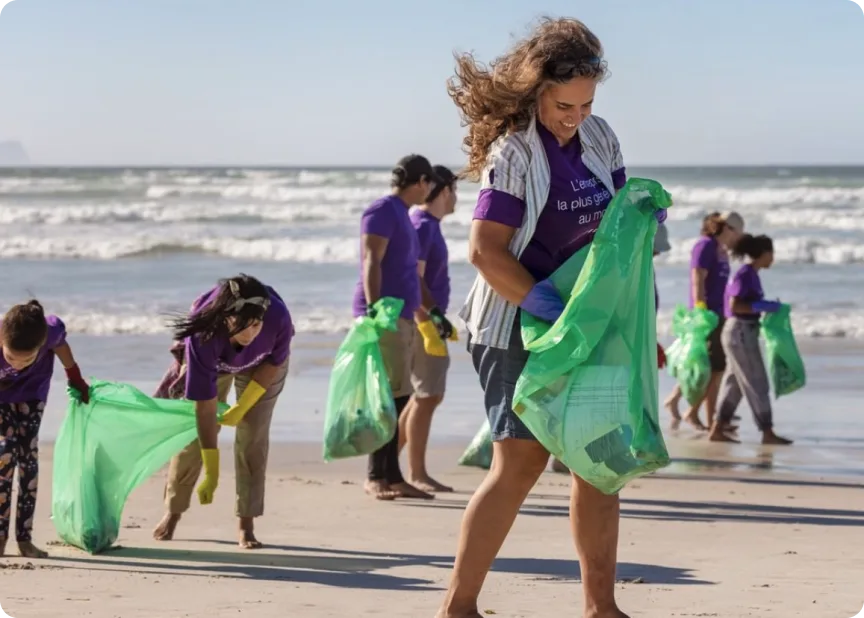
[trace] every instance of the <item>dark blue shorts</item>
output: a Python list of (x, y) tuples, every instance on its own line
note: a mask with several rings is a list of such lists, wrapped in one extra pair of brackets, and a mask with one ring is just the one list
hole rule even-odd
[(485, 407), (493, 441), (499, 441), (507, 438), (529, 440), (537, 440), (514, 412), (512, 406), (516, 383), (528, 359), (528, 353), (524, 349), (521, 336), (520, 320), (516, 319), (508, 348), (502, 349), (479, 345), (474, 345), (469, 341), (468, 348), (484, 394)]

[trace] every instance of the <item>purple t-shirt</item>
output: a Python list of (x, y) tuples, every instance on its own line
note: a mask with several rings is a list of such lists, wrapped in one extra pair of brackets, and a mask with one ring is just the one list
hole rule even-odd
[(751, 264), (745, 264), (737, 271), (728, 285), (725, 290), (724, 301), (725, 309), (724, 314), (727, 318), (734, 317), (739, 319), (752, 320), (759, 320), (759, 314), (734, 314), (731, 307), (731, 298), (737, 298), (747, 303), (751, 303), (764, 299), (764, 294), (759, 276), (757, 272)]
[[(391, 297), (401, 299), (405, 301), (402, 313), (403, 318), (411, 319), (415, 310), (421, 305), (421, 295), (417, 270), (419, 247), (417, 233), (409, 215), (409, 208), (402, 199), (393, 194), (376, 201), (364, 211), (361, 222), (361, 234), (377, 235), (388, 239), (388, 243), (381, 267), (381, 297)], [(367, 304), (363, 282), (361, 262), (361, 276), (356, 287), (353, 303), (353, 316), (358, 317), (366, 314)]]
[[(551, 181), (548, 199), (538, 220), (534, 234), (519, 260), (536, 280), (545, 279), (577, 252), (590, 243), (613, 196), (611, 192), (582, 162), (582, 145), (578, 137), (561, 147), (554, 136), (538, 122), (537, 126), (549, 164)], [(492, 188), (481, 189), (473, 219), (494, 221), (515, 228), (522, 226), (526, 208), (523, 196), (516, 196), (495, 188), (494, 169), (491, 173)], [(625, 169), (612, 170), (614, 189), (619, 189), (627, 183)]]
[[(217, 336), (203, 342), (200, 336), (188, 337), (185, 342), (187, 371), (185, 397), (192, 401), (202, 401), (217, 398), (217, 379), (219, 374), (236, 374), (253, 368), (265, 362), (278, 366), (282, 365), (288, 358), (294, 329), (290, 314), (283, 300), (272, 288), (268, 287), (271, 303), (264, 315), (262, 328), (258, 336), (246, 347), (235, 347), (227, 335)], [(216, 287), (198, 298), (193, 304), (190, 313), (195, 313), (211, 301), (220, 290)]]
[[(36, 400), (44, 402), (47, 398), (53, 373), (55, 355), (54, 350), (66, 343), (66, 331), (64, 323), (56, 315), (48, 315), (46, 319), (48, 326), (48, 334), (45, 344), (41, 347), (34, 363), (20, 371), (9, 366), (4, 355), (0, 352), (0, 403), (22, 403)], [(0, 328), (2, 328), (2, 320), (0, 320)]]
[(447, 312), (451, 291), (448, 264), (448, 248), (441, 229), (440, 220), (423, 209), (415, 209), (410, 215), (413, 224), (417, 232), (419, 244), (419, 261), (424, 261), (426, 264), (423, 278), (438, 307), (443, 311)]
[[(708, 309), (719, 316), (724, 316), (724, 294), (730, 273), (730, 267), (728, 258), (716, 238), (703, 236), (697, 242), (693, 248), (691, 255), (691, 269), (705, 269), (707, 273), (705, 281), (705, 301)], [(690, 289), (690, 308), (694, 308), (695, 300), (691, 284)]]

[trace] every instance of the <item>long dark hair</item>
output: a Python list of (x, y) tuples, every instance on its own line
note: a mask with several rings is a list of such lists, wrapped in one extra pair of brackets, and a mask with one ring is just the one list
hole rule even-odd
[[(254, 277), (242, 274), (228, 279), (220, 280), (218, 293), (208, 304), (193, 314), (178, 316), (170, 321), (174, 339), (179, 341), (191, 336), (198, 335), (205, 341), (219, 335), (232, 336), (244, 330), (254, 323), (262, 320), (270, 304), (270, 296), (267, 287)], [(229, 329), (227, 322), (228, 317), (233, 317), (235, 321), (233, 328)]]
[(40, 348), (46, 341), (48, 333), (48, 326), (43, 307), (39, 301), (34, 299), (24, 304), (15, 305), (8, 310), (2, 320), (2, 341), (8, 348), (17, 352), (30, 352)]
[(773, 252), (773, 242), (771, 238), (766, 235), (755, 236), (748, 234), (744, 234), (731, 250), (733, 256), (740, 259), (746, 256), (754, 260), (769, 252)]

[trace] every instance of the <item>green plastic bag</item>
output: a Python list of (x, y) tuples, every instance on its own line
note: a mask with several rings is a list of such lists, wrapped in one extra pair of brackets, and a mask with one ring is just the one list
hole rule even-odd
[(761, 332), (765, 341), (768, 368), (771, 381), (774, 388), (775, 398), (790, 394), (804, 387), (806, 383), (806, 373), (804, 364), (797, 345), (791, 323), (791, 307), (787, 304), (782, 304), (778, 312), (765, 314), (761, 320)]
[(719, 323), (718, 315), (706, 309), (696, 308), (689, 310), (679, 304), (673, 318), (673, 333), (678, 337), (667, 353), (667, 365), (669, 374), (678, 381), (683, 396), (692, 406), (701, 400), (711, 378), (711, 370), (708, 343), (708, 338)]
[(375, 303), (375, 318), (359, 317), (338, 349), (330, 380), (324, 429), (323, 456), (325, 461), (358, 456), (374, 452), (389, 442), (395, 433), (398, 421), (393, 396), (378, 343), (383, 330), (396, 331), (404, 300), (386, 297)]
[(458, 461), (458, 465), (464, 466), (477, 467), (488, 470), (491, 466), (493, 451), (493, 445), (491, 437), (491, 432), (488, 421), (484, 421), (480, 428), (463, 454)]
[(530, 356), (516, 386), (513, 409), (542, 445), (569, 469), (607, 495), (616, 493), (631, 480), (668, 465), (669, 457), (659, 425), (658, 408), (656, 313), (654, 293), (653, 238), (657, 228), (655, 210), (671, 205), (670, 195), (655, 181), (633, 178), (618, 192), (603, 217), (592, 244), (576, 254), (550, 278), (563, 297), (569, 299), (562, 317), (552, 326), (522, 312), (522, 337)]
[[(61, 426), (54, 449), (52, 495), (52, 519), (59, 537), (68, 544), (93, 554), (109, 549), (118, 537), (122, 514), (126, 501), (133, 490), (170, 461), (172, 457), (197, 438), (195, 402), (152, 398), (128, 384), (94, 380), (91, 384), (89, 404), (83, 404), (70, 394), (67, 414)], [(220, 404), (220, 414), (229, 408), (226, 404)]]

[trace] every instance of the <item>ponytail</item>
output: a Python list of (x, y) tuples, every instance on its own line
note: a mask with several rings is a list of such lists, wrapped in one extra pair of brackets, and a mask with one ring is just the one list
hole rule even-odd
[(2, 322), (2, 343), (12, 350), (20, 352), (30, 352), (38, 349), (47, 341), (48, 331), (48, 326), (43, 306), (38, 300), (32, 299), (26, 303), (13, 306), (5, 315)]
[[(244, 274), (228, 279), (220, 280), (218, 292), (205, 306), (189, 314), (172, 319), (171, 325), (174, 340), (180, 341), (192, 336), (199, 336), (205, 341), (217, 336), (225, 336), (230, 337), (244, 330), (254, 323), (262, 320), (270, 304), (270, 294), (266, 286), (253, 277)], [(233, 327), (229, 329), (227, 319), (234, 317)]]
[(746, 256), (753, 260), (757, 259), (766, 253), (774, 251), (772, 238), (765, 235), (754, 236), (749, 234), (743, 234), (731, 249), (731, 254), (736, 258), (740, 259)]

